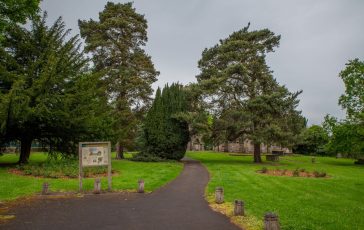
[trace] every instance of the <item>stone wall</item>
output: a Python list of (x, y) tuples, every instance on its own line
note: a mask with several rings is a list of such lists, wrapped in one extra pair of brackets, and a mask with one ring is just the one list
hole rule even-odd
[[(253, 141), (248, 140), (242, 141), (237, 140), (219, 144), (219, 145), (213, 147), (213, 150), (217, 152), (222, 152), (243, 153), (250, 153), (250, 154), (254, 153), (254, 146), (252, 142)], [(187, 151), (204, 151), (204, 144), (201, 136), (192, 136), (190, 141), (187, 146)], [(292, 153), (290, 149), (279, 146), (273, 145), (268, 146), (262, 143), (261, 148), (261, 153), (272, 153), (272, 151), (282, 151), (286, 154)]]
[(204, 144), (202, 140), (201, 141), (202, 137), (200, 136), (192, 136), (190, 142), (188, 142), (187, 147), (187, 151), (204, 151)]
[[(254, 151), (254, 146), (250, 140), (245, 140), (244, 142), (236, 141), (224, 143), (216, 146), (214, 146), (213, 150), (218, 152), (222, 152), (243, 153), (251, 153), (251, 155)], [(261, 152), (264, 153), (272, 153), (272, 151), (282, 151), (286, 154), (291, 153), (291, 151), (287, 148), (286, 148), (279, 146), (271, 145), (273, 146), (268, 146), (262, 143), (261, 148)]]

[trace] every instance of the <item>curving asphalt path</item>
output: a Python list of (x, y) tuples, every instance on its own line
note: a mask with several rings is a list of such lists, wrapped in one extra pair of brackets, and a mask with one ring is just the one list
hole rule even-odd
[(199, 162), (191, 160), (184, 160), (185, 165), (183, 171), (175, 180), (158, 190), (150, 194), (139, 194), (135, 193), (125, 194), (119, 194), (113, 193), (98, 195), (86, 195), (82, 198), (56, 199), (41, 199), (31, 203), (18, 206), (12, 211), (16, 215), (16, 219), (0, 226), (0, 229), (23, 229), (51, 230), (65, 229), (69, 230), (76, 229), (96, 229), (147, 230), (151, 229), (182, 230), (235, 230), (240, 229), (228, 221), (228, 218), (219, 213), (212, 211), (204, 199), (204, 190), (209, 178), (208, 172)]

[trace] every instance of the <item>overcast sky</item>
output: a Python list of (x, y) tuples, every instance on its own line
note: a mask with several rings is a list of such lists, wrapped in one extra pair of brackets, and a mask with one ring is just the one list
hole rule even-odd
[[(344, 86), (338, 75), (349, 59), (358, 58), (364, 60), (364, 0), (214, 0), (134, 0), (134, 6), (139, 14), (144, 14), (148, 22), (148, 36), (149, 40), (145, 50), (151, 56), (157, 70), (161, 72), (158, 82), (153, 87), (162, 86), (168, 82), (176, 82), (187, 83), (196, 81), (195, 77), (199, 72), (197, 64), (203, 50), (216, 44), (221, 39), (225, 38), (234, 31), (241, 29), (250, 22), (252, 30), (267, 28), (277, 34), (281, 34), (281, 42), (275, 53), (270, 53), (267, 58), (268, 64), (274, 72), (274, 76), (280, 84), (286, 85), (292, 92), (302, 89), (300, 108), (308, 119), (310, 124), (320, 124), (327, 113), (343, 119), (345, 115), (338, 105), (338, 98), (344, 91)], [(79, 29), (77, 23), (78, 19), (91, 19), (98, 20), (98, 12), (102, 11), (107, 1), (101, 0), (43, 0), (41, 7), (48, 12), (49, 23), (53, 23), (57, 17), (62, 16), (68, 28), (72, 29), (72, 34), (79, 34)], [(126, 1), (112, 1), (116, 2), (128, 2)]]

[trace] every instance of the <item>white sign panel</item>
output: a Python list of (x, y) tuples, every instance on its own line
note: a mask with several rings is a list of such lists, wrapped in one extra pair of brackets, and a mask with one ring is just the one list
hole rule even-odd
[(108, 165), (109, 158), (108, 154), (108, 146), (86, 146), (88, 145), (84, 146), (86, 147), (82, 146), (82, 166), (97, 166)]

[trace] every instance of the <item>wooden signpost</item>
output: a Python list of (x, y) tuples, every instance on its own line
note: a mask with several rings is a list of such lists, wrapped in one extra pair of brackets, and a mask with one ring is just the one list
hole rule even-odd
[(83, 168), (83, 167), (106, 166), (108, 166), (108, 191), (111, 191), (112, 187), (111, 186), (112, 181), (111, 170), (111, 142), (80, 142), (79, 145), (79, 189), (81, 193), (82, 191)]

